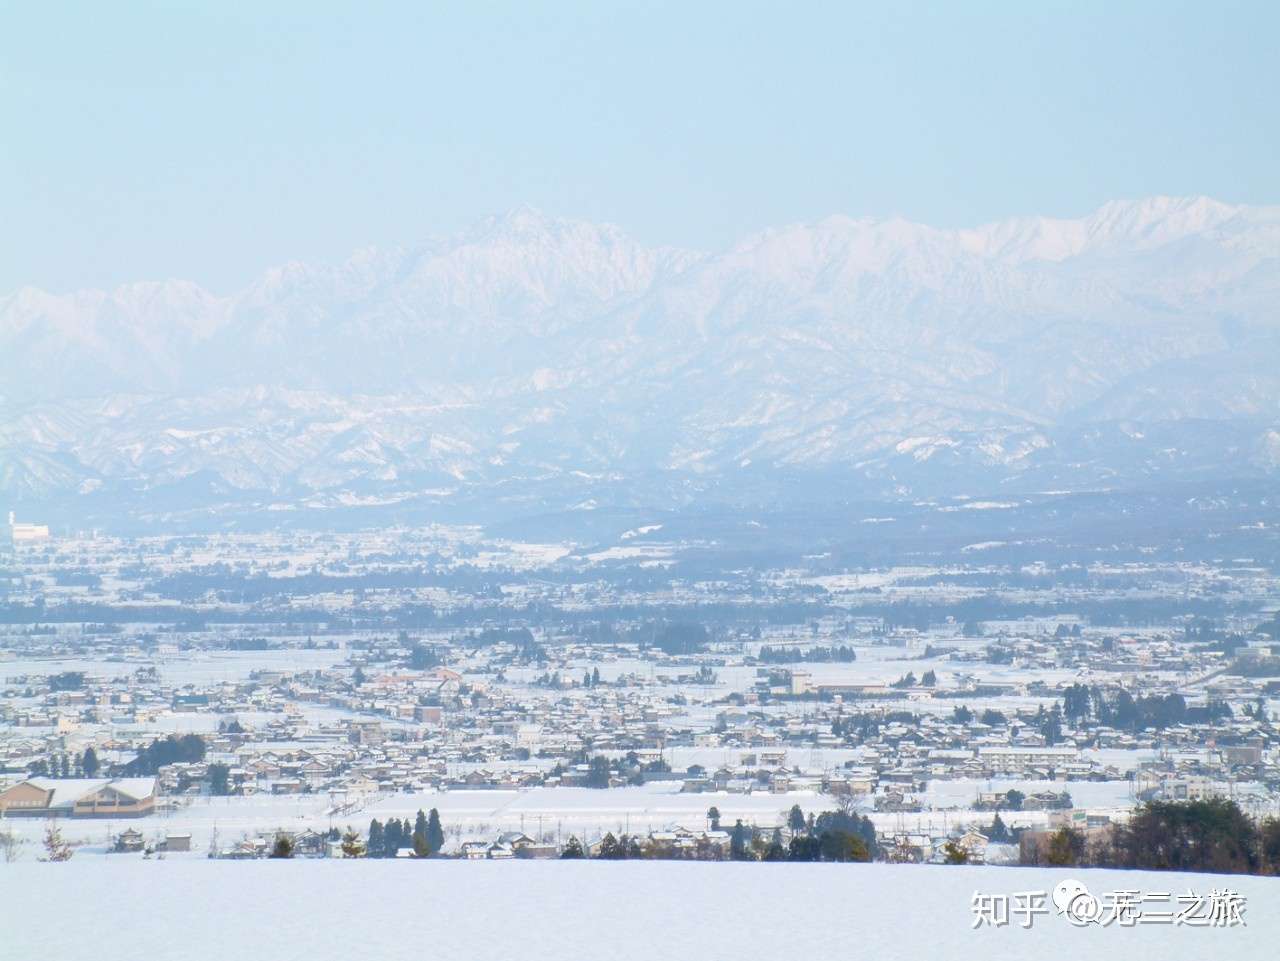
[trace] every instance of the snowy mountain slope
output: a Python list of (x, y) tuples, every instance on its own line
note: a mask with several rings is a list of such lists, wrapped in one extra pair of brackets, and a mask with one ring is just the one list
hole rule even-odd
[(0, 351), (12, 359), (0, 381), (0, 490), (26, 501), (123, 486), (138, 490), (208, 473), (230, 488), (301, 499), (318, 492), (573, 482), (575, 492), (592, 481), (732, 484), (741, 471), (843, 470), (896, 489), (929, 471), (995, 484), (1047, 476), (1088, 483), (1192, 470), (1275, 471), (1280, 389), (1280, 208), (1237, 207), (1202, 198), (1114, 202), (1079, 220), (1025, 218), (963, 230), (942, 230), (905, 221), (835, 218), (758, 233), (720, 253), (643, 248), (614, 227), (554, 219), (525, 208), (415, 249), (364, 250), (335, 268), (291, 264), (269, 271), (246, 291), (221, 299), (177, 280), (60, 296), (27, 289), (0, 299)]

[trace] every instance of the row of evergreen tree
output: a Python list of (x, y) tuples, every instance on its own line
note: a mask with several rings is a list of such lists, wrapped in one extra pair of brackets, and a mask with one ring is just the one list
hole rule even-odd
[[(55, 778), (92, 778), (100, 776), (116, 776), (135, 777), (156, 775), (160, 767), (175, 763), (195, 763), (203, 760), (206, 754), (206, 743), (201, 736), (193, 734), (178, 736), (172, 735), (154, 740), (126, 764), (105, 768), (93, 747), (87, 747), (83, 753), (54, 755), (31, 762), (26, 769), (31, 775)], [(229, 793), (229, 789), (225, 789), (214, 793)]]
[(366, 858), (394, 858), (402, 848), (411, 848), (416, 857), (429, 857), (438, 853), (444, 845), (444, 834), (437, 809), (432, 808), (427, 815), (420, 809), (412, 825), (407, 818), (403, 820), (395, 818), (389, 819), (384, 825), (376, 819), (371, 821), (364, 844)]
[(1093, 718), (1098, 724), (1123, 730), (1136, 731), (1148, 728), (1159, 729), (1183, 723), (1209, 723), (1232, 714), (1230, 707), (1223, 702), (1211, 701), (1203, 707), (1189, 707), (1182, 695), (1176, 693), (1135, 697), (1123, 688), (1113, 693), (1104, 692), (1099, 686), (1076, 683), (1065, 689), (1062, 705), (1066, 717), (1077, 722)]
[(849, 663), (857, 660), (856, 650), (852, 646), (842, 645), (830, 647), (816, 646), (803, 651), (792, 647), (772, 647), (764, 644), (760, 649), (756, 659), (761, 663), (776, 663), (780, 664), (791, 663)]
[(101, 766), (95, 750), (91, 745), (82, 754), (78, 753), (74, 755), (63, 754), (37, 760), (28, 765), (28, 771), (31, 775), (55, 778), (92, 778), (97, 776)]

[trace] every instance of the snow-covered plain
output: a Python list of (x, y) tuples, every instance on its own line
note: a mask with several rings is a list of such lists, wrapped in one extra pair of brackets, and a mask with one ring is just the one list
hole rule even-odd
[[(78, 847), (78, 858), (107, 853), (111, 838), (127, 827), (138, 830), (151, 840), (169, 833), (190, 833), (196, 853), (206, 853), (215, 831), (222, 846), (259, 831), (342, 828), (350, 824), (364, 833), (372, 818), (413, 817), (419, 809), (439, 809), (450, 847), (464, 839), (491, 839), (502, 831), (516, 830), (563, 839), (573, 835), (594, 841), (606, 832), (645, 833), (677, 826), (704, 830), (708, 807), (717, 806), (728, 825), (740, 818), (749, 824), (780, 825), (792, 804), (800, 804), (805, 811), (818, 811), (831, 806), (830, 799), (810, 792), (775, 794), (678, 793), (678, 783), (654, 783), (646, 786), (603, 790), (580, 788), (536, 788), (524, 790), (481, 790), (372, 795), (357, 804), (357, 810), (335, 815), (327, 813), (331, 800), (327, 794), (190, 799), (189, 803), (142, 818), (125, 820), (64, 819), (58, 823), (64, 837)], [(3, 824), (21, 840), (17, 857), (30, 861), (38, 856), (46, 822), (38, 818), (10, 818)], [(105, 859), (116, 864), (140, 856), (112, 854)]]
[[(105, 856), (115, 835), (125, 828), (137, 829), (150, 841), (171, 833), (191, 833), (194, 853), (204, 856), (216, 833), (221, 846), (257, 832), (319, 830), (350, 825), (364, 833), (371, 819), (412, 818), (418, 810), (438, 809), (443, 821), (450, 851), (463, 840), (490, 840), (501, 832), (517, 830), (562, 841), (572, 835), (594, 841), (606, 832), (640, 834), (680, 827), (698, 831), (707, 827), (706, 812), (714, 804), (727, 826), (738, 820), (768, 829), (784, 823), (787, 811), (796, 803), (808, 814), (834, 807), (833, 798), (801, 790), (784, 793), (680, 793), (678, 782), (655, 782), (644, 786), (601, 790), (582, 788), (544, 788), (383, 794), (357, 799), (353, 810), (331, 815), (329, 795), (193, 798), (144, 818), (125, 820), (64, 819), (59, 825), (64, 837), (77, 846), (77, 857)], [(992, 781), (934, 781), (925, 796), (934, 809), (916, 813), (874, 813), (867, 800), (860, 805), (881, 830), (942, 830), (990, 823), (992, 814), (971, 809), (978, 790), (1069, 790), (1077, 801), (1091, 809), (1122, 814), (1130, 807), (1126, 782), (1045, 782), (1005, 779)], [(11, 818), (3, 823), (21, 841), (16, 856), (22, 861), (39, 857), (46, 822), (37, 818)], [(1004, 821), (1015, 826), (1043, 827), (1048, 816), (1043, 812), (1003, 813)], [(142, 856), (110, 854), (106, 859), (117, 864)]]
[[(1123, 958), (1127, 961), (1252, 960), (1273, 959), (1280, 932), (1280, 879), (1133, 872), (866, 865), (558, 862), (265, 861), (238, 863), (191, 860), (0, 865), (0, 955), (17, 958), (200, 961), (227, 958), (314, 961), (445, 958), (485, 961), (588, 959), (603, 961), (832, 958), (917, 959), (1066, 959)], [(1035, 918), (1031, 927), (972, 928), (974, 891), (992, 894), (1051, 890), (1064, 878), (1080, 878), (1095, 895), (1116, 890), (1204, 892), (1229, 887), (1245, 897), (1244, 927), (1195, 928), (1153, 925), (1077, 929), (1053, 913)]]

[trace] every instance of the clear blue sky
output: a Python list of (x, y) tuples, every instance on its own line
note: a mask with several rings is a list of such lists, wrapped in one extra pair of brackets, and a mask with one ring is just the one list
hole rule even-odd
[(835, 214), (904, 216), (941, 225), (971, 224), (1020, 213), (1081, 214), (1106, 200), (1158, 193), (1207, 194), (1233, 202), (1280, 203), (1279, 3), (959, 2), (938, 4), (566, 3), (495, 4), (208, 2), (46, 4), (0, 0), (0, 293), (28, 283), (59, 291), (147, 278), (184, 277), (225, 293), (287, 259), (336, 261), (363, 244), (410, 243), (526, 202), (556, 214), (616, 222), (645, 241), (706, 247), (721, 244), (750, 229)]

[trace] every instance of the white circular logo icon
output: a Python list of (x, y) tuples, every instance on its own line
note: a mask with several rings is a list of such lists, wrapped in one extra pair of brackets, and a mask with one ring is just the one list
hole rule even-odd
[(1055, 886), (1053, 893), (1053, 902), (1059, 913), (1075, 926), (1083, 926), (1096, 922), (1101, 914), (1102, 910), (1099, 900), (1090, 893), (1084, 883), (1074, 879), (1065, 879)]

